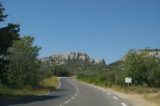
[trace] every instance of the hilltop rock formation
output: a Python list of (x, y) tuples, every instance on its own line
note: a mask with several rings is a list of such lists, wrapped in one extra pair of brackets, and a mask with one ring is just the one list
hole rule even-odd
[(160, 59), (160, 51), (151, 51), (147, 54), (150, 56), (153, 56)]
[(86, 53), (76, 52), (70, 52), (67, 54), (52, 54), (51, 56), (42, 58), (40, 60), (43, 62), (47, 62), (54, 63), (52, 62), (63, 65), (64, 64), (69, 60), (77, 60), (75, 59), (80, 60), (81, 60), (92, 63), (97, 64), (101, 64), (105, 65), (105, 60), (103, 59), (95, 60), (87, 55)]
[[(148, 56), (152, 56), (157, 58), (160, 59), (160, 51), (158, 50), (159, 51), (154, 50), (156, 51), (149, 51), (145, 54)], [(124, 57), (120, 59), (118, 60), (120, 61), (124, 61), (125, 59), (125, 57)], [(135, 53), (140, 54), (142, 53), (142, 51), (138, 51)]]

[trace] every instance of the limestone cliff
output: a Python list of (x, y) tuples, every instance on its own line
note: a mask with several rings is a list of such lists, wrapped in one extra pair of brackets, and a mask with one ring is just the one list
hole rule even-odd
[(52, 54), (51, 56), (42, 58), (40, 60), (43, 62), (48, 62), (52, 63), (52, 62), (63, 65), (64, 63), (65, 65), (68, 60), (77, 60), (75, 59), (79, 60), (82, 60), (86, 62), (89, 62), (95, 64), (101, 64), (105, 65), (105, 60), (103, 59), (95, 60), (89, 56), (85, 53), (77, 52), (70, 52), (67, 54)]

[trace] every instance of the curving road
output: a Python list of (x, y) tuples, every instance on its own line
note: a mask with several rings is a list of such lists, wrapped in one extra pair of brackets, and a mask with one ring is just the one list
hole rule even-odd
[(15, 101), (10, 103), (0, 104), (3, 106), (132, 106), (125, 101), (121, 99), (117, 96), (109, 92), (104, 89), (91, 85), (82, 83), (75, 81), (74, 81), (70, 78), (59, 78), (59, 80), (61, 84), (58, 90), (54, 92), (52, 92), (48, 94), (36, 97), (32, 97), (20, 100)]

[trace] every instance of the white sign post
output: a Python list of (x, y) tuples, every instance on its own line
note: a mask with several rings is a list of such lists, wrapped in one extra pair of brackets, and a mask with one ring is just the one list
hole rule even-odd
[(132, 84), (132, 78), (126, 77), (125, 79), (125, 83), (129, 84), (128, 85), (128, 87), (131, 82)]

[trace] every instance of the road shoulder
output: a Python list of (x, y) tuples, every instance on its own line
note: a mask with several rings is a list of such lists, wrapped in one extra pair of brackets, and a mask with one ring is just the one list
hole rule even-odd
[[(147, 102), (144, 98), (145, 95), (140, 94), (142, 95), (138, 94), (128, 94), (121, 92), (116, 91), (110, 88), (107, 88), (99, 87), (105, 89), (110, 92), (118, 96), (122, 99), (126, 101), (132, 105), (133, 106), (160, 106), (158, 104), (152, 103), (148, 101)], [(87, 84), (87, 83), (76, 80), (74, 81), (76, 81)]]

